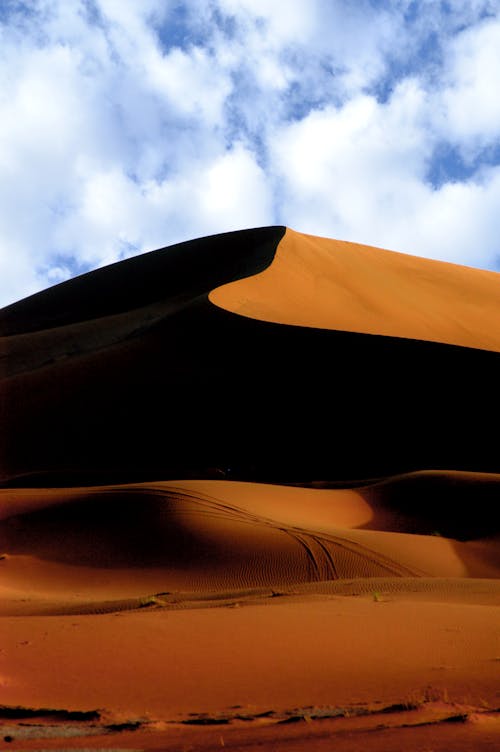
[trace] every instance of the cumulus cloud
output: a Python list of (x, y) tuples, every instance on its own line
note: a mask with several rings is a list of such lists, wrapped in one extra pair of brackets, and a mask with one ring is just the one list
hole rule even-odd
[(448, 137), (463, 145), (466, 150), (482, 148), (493, 142), (498, 142), (500, 130), (500, 18), (489, 18), (476, 26), (465, 30), (456, 36), (449, 45), (448, 56), (444, 73), (443, 110), (446, 119), (443, 125), (443, 130)]
[(0, 9), (0, 304), (6, 304), (74, 274), (141, 252), (200, 235), (280, 222), (296, 229), (494, 269), (499, 260), (500, 138), (500, 11), (496, 0), (402, 1), (291, 0), (285, 4), (253, 0), (48, 0), (9, 0)]

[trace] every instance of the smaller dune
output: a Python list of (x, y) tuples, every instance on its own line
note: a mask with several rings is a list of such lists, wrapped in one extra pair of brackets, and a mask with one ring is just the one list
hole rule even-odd
[[(56, 612), (80, 610), (86, 603), (105, 611), (141, 607), (141, 600), (160, 593), (181, 594), (176, 601), (212, 601), (215, 595), (255, 590), (295, 592), (294, 587), (314, 588), (328, 582), (329, 592), (342, 593), (345, 581), (399, 580), (398, 593), (413, 581), (430, 582), (429, 578), (499, 578), (500, 564), (491, 501), (500, 484), (499, 476), (458, 473), (415, 473), (357, 488), (341, 489), (317, 489), (222, 481), (185, 481), (74, 489), (1, 489), (1, 566), (5, 613), (30, 610), (20, 602), (32, 602), (32, 611), (50, 612), (51, 601)], [(468, 517), (473, 508), (478, 520), (467, 528)], [(459, 531), (462, 541), (449, 534)]]

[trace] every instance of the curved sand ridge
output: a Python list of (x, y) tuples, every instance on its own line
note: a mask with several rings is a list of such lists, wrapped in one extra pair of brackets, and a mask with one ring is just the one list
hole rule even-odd
[(212, 291), (209, 297), (214, 304), (243, 316), (290, 325), (322, 328), (423, 340), (496, 351), (500, 352), (500, 274), (408, 255), (363, 245), (304, 234), (287, 228), (271, 264), (259, 274), (224, 285)]

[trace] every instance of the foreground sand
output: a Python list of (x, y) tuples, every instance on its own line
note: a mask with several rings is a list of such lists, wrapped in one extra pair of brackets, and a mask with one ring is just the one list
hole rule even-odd
[[(420, 532), (434, 524), (433, 515), (406, 513), (393, 507), (391, 488), (404, 486), (407, 494), (421, 483), (443, 483), (443, 473), (418, 474), (348, 490), (301, 488), (220, 481), (185, 481), (78, 489), (5, 489), (0, 492), (2, 513), (1, 535), (8, 554), (1, 560), (2, 703), (17, 710), (17, 721), (4, 709), (4, 730), (14, 748), (36, 748), (42, 735), (45, 749), (77, 744), (151, 749), (176, 744), (208, 750), (222, 742), (236, 749), (279, 740), (319, 750), (333, 736), (339, 749), (353, 749), (367, 730), (381, 725), (402, 731), (408, 750), (422, 732), (408, 740), (405, 726), (431, 723), (444, 744), (461, 737), (479, 748), (499, 737), (494, 711), (500, 706), (499, 685), (500, 645), (500, 560), (496, 538), (459, 540)], [(474, 488), (500, 486), (498, 476), (476, 476)], [(471, 487), (468, 473), (454, 476), (455, 488)], [(392, 741), (383, 735), (377, 748), (390, 750)]]
[(0, 747), (12, 749), (329, 750), (489, 751), (500, 747), (500, 464), (491, 431), (500, 422), (500, 275), (273, 228), (209, 237), (135, 258), (76, 278), (0, 311)]
[[(180, 729), (197, 725), (218, 727), (211, 740), (229, 731), (237, 741), (240, 733), (258, 741), (265, 725), (270, 739), (285, 721), (338, 718), (327, 730), (336, 739), (347, 726), (338, 722), (345, 715), (351, 718), (347, 728), (356, 730), (367, 726), (417, 724), (460, 716), (454, 735), (469, 731), (467, 721), (483, 721), (480, 730), (499, 733), (491, 711), (498, 708), (498, 589), (495, 606), (474, 604), (426, 603), (386, 595), (378, 603), (369, 598), (298, 599), (294, 602), (189, 611), (112, 614), (103, 616), (3, 618), (4, 644), (15, 662), (16, 687), (5, 687), (10, 706), (85, 711), (91, 720), (84, 723), (78, 715), (44, 712), (19, 714), (25, 725), (12, 730), (13, 720), (4, 721), (21, 748), (26, 748), (26, 735), (56, 737), (56, 747), (72, 719), (78, 735), (117, 730), (117, 724), (131, 724), (144, 734), (138, 747), (154, 748), (156, 732), (163, 732), (163, 739), (181, 737)], [(123, 739), (116, 733), (112, 746), (137, 746), (137, 733)], [(96, 742), (87, 738), (85, 748)]]

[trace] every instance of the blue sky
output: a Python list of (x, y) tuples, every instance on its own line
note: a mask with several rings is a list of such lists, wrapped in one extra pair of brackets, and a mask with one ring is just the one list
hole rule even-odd
[(1, 0), (0, 5), (0, 306), (79, 273), (148, 250), (203, 235), (254, 226), (284, 224), (298, 230), (494, 270), (500, 269), (500, 0), (118, 0)]

